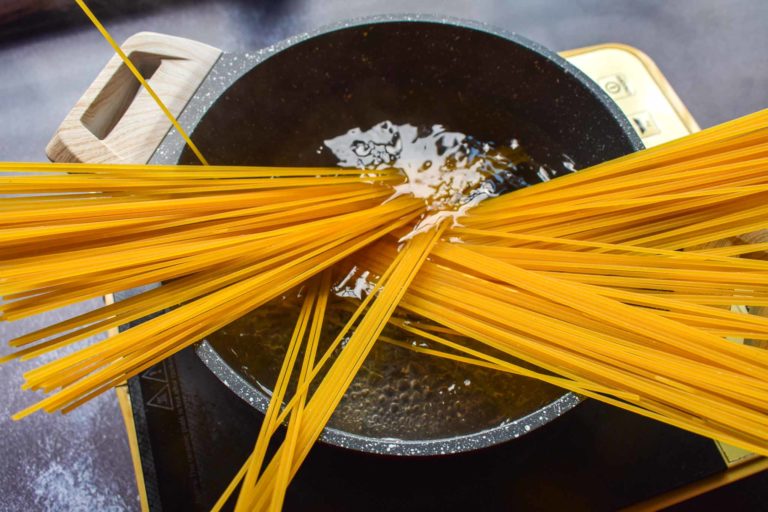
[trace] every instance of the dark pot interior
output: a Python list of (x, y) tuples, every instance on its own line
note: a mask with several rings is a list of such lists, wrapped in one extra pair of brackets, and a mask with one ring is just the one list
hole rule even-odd
[[(515, 136), (533, 153), (543, 145), (556, 152), (568, 154), (581, 168), (625, 154), (639, 148), (639, 143), (622, 115), (596, 87), (556, 56), (524, 41), (448, 24), (416, 22), (362, 25), (321, 34), (278, 52), (242, 76), (209, 109), (194, 131), (194, 140), (212, 163), (267, 165), (336, 165), (330, 154), (316, 154), (318, 144), (353, 127), (369, 127), (384, 120), (430, 126), (436, 122), (484, 140), (503, 141)], [(186, 150), (180, 162), (197, 163), (193, 155)], [(545, 161), (547, 155), (533, 155)]]
[[(507, 142), (512, 138), (518, 139), (535, 159), (543, 163), (562, 163), (562, 154), (568, 155), (579, 169), (632, 152), (643, 147), (618, 108), (588, 79), (556, 55), (517, 36), (494, 33), (487, 28), (423, 21), (371, 22), (325, 31), (283, 47), (264, 60), (259, 60), (219, 96), (201, 117), (191, 136), (211, 163), (293, 166), (335, 166), (337, 161), (329, 151), (317, 151), (324, 141), (359, 126), (364, 130), (385, 120), (428, 127), (438, 123), (485, 141)], [(551, 395), (544, 404), (534, 404), (518, 417), (499, 425), (487, 425), (474, 431), (400, 435), (396, 431), (374, 431), (332, 419), (324, 435), (325, 441), (359, 450), (395, 454), (419, 455), (458, 452), (495, 444), (525, 433), (550, 420), (579, 401), (572, 395), (559, 391)], [(217, 353), (216, 342), (204, 345), (204, 361), (233, 390), (262, 409), (268, 399), (240, 369), (231, 354)], [(198, 163), (187, 148), (180, 157), (180, 163)]]

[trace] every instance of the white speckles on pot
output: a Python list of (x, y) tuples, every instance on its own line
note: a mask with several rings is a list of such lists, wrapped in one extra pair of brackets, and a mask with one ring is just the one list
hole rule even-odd
[[(441, 439), (415, 440), (365, 437), (326, 427), (321, 436), (321, 440), (334, 445), (355, 450), (373, 453), (406, 456), (424, 456), (465, 452), (490, 446), (514, 438), (531, 431), (559, 416), (581, 402), (582, 398), (572, 393), (568, 393), (534, 413), (513, 421), (506, 420), (494, 428), (469, 435)], [(208, 342), (204, 341), (196, 346), (196, 352), (203, 362), (238, 396), (262, 412), (266, 410), (268, 399), (263, 392), (257, 389), (224, 361)]]

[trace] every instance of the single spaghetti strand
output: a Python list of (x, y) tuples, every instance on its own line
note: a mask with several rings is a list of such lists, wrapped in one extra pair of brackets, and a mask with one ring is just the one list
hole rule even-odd
[(208, 162), (186, 132), (178, 122), (174, 116), (128, 57), (93, 13), (88, 7), (83, 0), (75, 0), (80, 7), (96, 28), (119, 56), (132, 73), (154, 100), (175, 128), (198, 159), (204, 165), (208, 165)]

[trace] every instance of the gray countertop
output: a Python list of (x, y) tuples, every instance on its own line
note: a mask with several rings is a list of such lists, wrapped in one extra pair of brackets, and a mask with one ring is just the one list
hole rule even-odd
[[(229, 51), (258, 49), (294, 34), (345, 18), (388, 13), (427, 13), (474, 19), (519, 33), (557, 51), (607, 42), (620, 42), (639, 47), (655, 60), (702, 128), (767, 107), (768, 80), (768, 0), (647, 0), (643, 1), (557, 0), (478, 0), (465, 2), (454, 0), (358, 0), (217, 1), (199, 2), (173, 0), (149, 2), (145, 0), (123, 8), (128, 2), (95, 2), (108, 28), (119, 42), (137, 31), (149, 30), (195, 39)], [(23, 372), (35, 363), (0, 365), (0, 432), (4, 433), (0, 450), (0, 510), (138, 510), (139, 506), (127, 441), (114, 394), (109, 392), (66, 417), (38, 414), (14, 424), (8, 416), (36, 399), (33, 394), (19, 391)], [(55, 129), (112, 54), (109, 47), (89, 24), (72, 22), (79, 14), (71, 10), (47, 13), (47, 24), (4, 23), (0, 12), (0, 157), (5, 161), (37, 161), (45, 159), (44, 148)], [(0, 339), (4, 342), (21, 333), (95, 306), (93, 301), (27, 321), (0, 325)], [(55, 23), (57, 14), (67, 23)]]

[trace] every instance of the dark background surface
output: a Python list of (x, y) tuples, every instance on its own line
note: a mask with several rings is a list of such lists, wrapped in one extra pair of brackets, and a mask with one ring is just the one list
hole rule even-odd
[[(288, 36), (342, 19), (374, 14), (416, 12), (469, 18), (517, 32), (557, 51), (606, 42), (621, 42), (638, 47), (652, 57), (703, 128), (765, 107), (768, 82), (768, 0), (681, 0), (665, 1), (529, 0), (520, 1), (480, 0), (471, 2), (424, 0), (358, 0), (218, 1), (198, 2), (177, 0), (89, 2), (119, 42), (137, 31), (149, 30), (195, 39), (229, 51), (260, 49)], [(0, 510), (138, 510), (131, 464), (121, 418), (111, 393), (67, 417), (36, 416), (16, 425), (6, 417), (35, 398), (17, 391), (25, 365), (0, 366), (0, 383), (7, 392), (0, 399), (0, 431), (5, 435), (0, 450)], [(64, 117), (112, 54), (110, 49), (70, 0), (3, 0), (0, 9), (0, 160), (44, 160), (44, 146)], [(762, 474), (682, 507), (686, 510), (746, 510), (763, 508), (768, 479)], [(6, 340), (56, 318), (48, 317), (10, 325), (0, 324), (0, 339)], [(68, 316), (94, 305), (84, 304), (60, 313)]]

